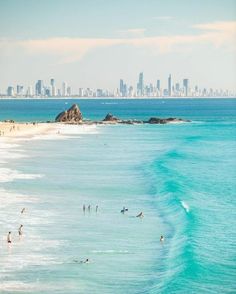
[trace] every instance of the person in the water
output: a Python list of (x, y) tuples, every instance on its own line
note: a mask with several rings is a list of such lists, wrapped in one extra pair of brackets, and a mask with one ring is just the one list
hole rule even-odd
[(123, 207), (123, 210), (122, 208), (121, 213), (125, 214), (124, 213), (129, 210), (128, 209), (128, 208)]
[[(82, 259), (79, 263), (82, 264), (89, 263), (89, 259), (87, 259), (83, 261)], [(78, 263), (78, 260), (74, 260), (74, 262)]]
[(96, 214), (98, 211), (98, 205), (96, 205)]
[(25, 208), (24, 208), (21, 210), (21, 214), (23, 214), (25, 212)]
[(141, 212), (135, 217), (143, 218), (144, 217), (143, 212)]
[(9, 232), (7, 238), (7, 243), (12, 243), (11, 234), (11, 232)]
[(160, 240), (160, 242), (163, 242), (164, 241), (164, 237), (165, 236), (161, 235)]
[(83, 207), (83, 212), (85, 213), (86, 208), (84, 204)]
[(22, 236), (23, 232), (22, 230), (23, 226), (22, 224), (21, 224), (18, 230), (19, 237), (20, 236)]

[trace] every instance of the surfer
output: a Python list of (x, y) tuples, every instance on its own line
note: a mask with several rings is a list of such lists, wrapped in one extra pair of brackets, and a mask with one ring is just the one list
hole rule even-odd
[(160, 240), (160, 242), (163, 242), (164, 241), (164, 237), (165, 236), (161, 235)]
[(11, 236), (11, 232), (9, 232), (7, 238), (7, 243), (12, 243)]
[(141, 212), (135, 217), (143, 218), (144, 217), (143, 212)]
[(21, 210), (21, 214), (23, 214), (25, 212), (25, 208), (24, 208)]

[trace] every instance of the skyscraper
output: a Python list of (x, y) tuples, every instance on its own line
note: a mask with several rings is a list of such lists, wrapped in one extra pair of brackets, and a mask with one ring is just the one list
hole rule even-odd
[(120, 88), (119, 86), (120, 95), (123, 96), (124, 90), (124, 83), (123, 79), (120, 79)]
[(172, 96), (172, 86), (171, 75), (170, 73), (168, 80), (168, 95), (171, 96)]
[(144, 84), (143, 77), (143, 73), (142, 71), (139, 75), (139, 80), (137, 86), (137, 91), (138, 95), (143, 96), (144, 92)]
[(50, 80), (50, 84), (52, 87), (55, 86), (55, 82), (54, 78), (51, 78)]
[(62, 96), (67, 96), (67, 84), (68, 83), (64, 82), (62, 84)]
[(50, 92), (51, 96), (56, 96), (57, 92), (56, 89), (55, 82), (54, 78), (51, 78), (50, 80), (51, 92), (50, 90), (51, 94)]
[(43, 95), (43, 80), (38, 80), (35, 87), (35, 94), (39, 96), (42, 95)]
[(185, 96), (188, 96), (189, 92), (189, 79), (183, 79), (183, 83), (184, 93)]
[(10, 86), (7, 88), (7, 96), (14, 96), (15, 95), (14, 91), (14, 87)]
[(160, 92), (160, 80), (158, 78), (156, 85), (157, 90)]
[(24, 91), (24, 86), (20, 85), (17, 85), (17, 95), (22, 95)]
[(29, 97), (33, 95), (33, 90), (32, 86), (29, 86), (27, 90), (26, 95), (27, 96)]

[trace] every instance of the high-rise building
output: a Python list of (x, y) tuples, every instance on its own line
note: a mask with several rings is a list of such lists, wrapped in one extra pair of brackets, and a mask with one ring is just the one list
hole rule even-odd
[(176, 92), (179, 92), (180, 90), (180, 84), (178, 83), (176, 83), (175, 88)]
[(171, 74), (170, 74), (168, 78), (168, 95), (171, 96), (172, 96), (172, 87)]
[(158, 78), (156, 85), (157, 90), (160, 92), (160, 80)]
[(123, 95), (124, 93), (124, 83), (123, 79), (120, 79), (120, 85), (119, 89), (121, 97), (122, 96), (125, 96)]
[(57, 92), (55, 84), (55, 80), (56, 79), (52, 78), (50, 80), (50, 87), (51, 85), (50, 92), (50, 96), (56, 96), (57, 94)]
[(35, 87), (35, 94), (38, 96), (45, 94), (43, 92), (43, 80), (38, 80)]
[(189, 95), (189, 79), (183, 79), (183, 85), (184, 91), (184, 95), (187, 96)]
[(54, 78), (51, 78), (50, 80), (50, 84), (52, 87), (55, 86), (55, 82)]
[(70, 96), (72, 92), (70, 85), (68, 88), (67, 86), (67, 95)]
[(45, 94), (44, 92), (45, 96), (51, 96), (51, 92), (49, 87), (47, 88), (45, 88)]
[(28, 97), (33, 96), (33, 90), (32, 86), (29, 86), (26, 93), (26, 96), (30, 96)]
[(16, 90), (17, 94), (18, 95), (22, 95), (24, 91), (24, 86), (20, 85), (17, 85), (17, 92)]
[(144, 92), (144, 82), (143, 77), (143, 73), (142, 71), (139, 75), (139, 80), (137, 86), (137, 92), (139, 96), (143, 96)]
[(62, 84), (62, 96), (67, 96), (67, 84), (68, 83), (64, 82)]
[(79, 88), (79, 96), (82, 97), (84, 96), (84, 89), (83, 88)]
[(14, 96), (15, 95), (14, 91), (14, 87), (10, 86), (7, 88), (7, 96)]

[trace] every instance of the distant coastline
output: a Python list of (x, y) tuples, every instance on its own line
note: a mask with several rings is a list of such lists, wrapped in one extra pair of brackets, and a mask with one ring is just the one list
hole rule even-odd
[(73, 99), (88, 100), (166, 100), (179, 99), (183, 100), (188, 99), (236, 99), (236, 96), (206, 96), (208, 97), (204, 96), (195, 97), (191, 96), (183, 97), (173, 97), (175, 96), (169, 97), (142, 97), (144, 96), (138, 97), (106, 97), (108, 96), (100, 97), (85, 97), (75, 96), (57, 97), (59, 96), (51, 97), (35, 97), (37, 96), (32, 97), (18, 96), (13, 97), (7, 96), (0, 96), (0, 100), (69, 100)]

